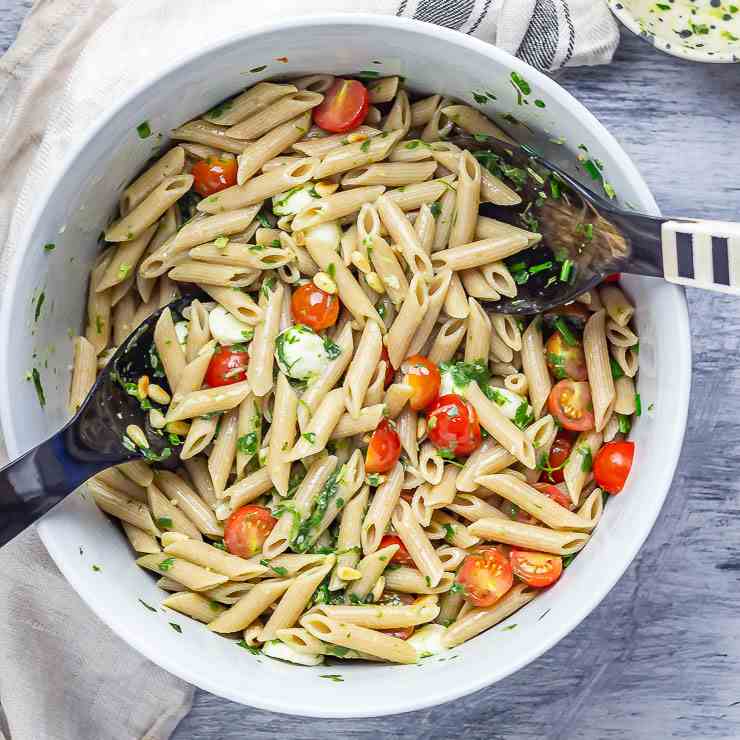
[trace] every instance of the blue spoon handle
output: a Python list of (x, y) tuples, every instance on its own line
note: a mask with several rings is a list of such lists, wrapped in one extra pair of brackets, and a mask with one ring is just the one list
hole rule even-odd
[(38, 519), (92, 476), (118, 461), (104, 458), (81, 447), (76, 439), (74, 426), (70, 423), (58, 433), (12, 462), (0, 470), (0, 546), (4, 545), (24, 529)]

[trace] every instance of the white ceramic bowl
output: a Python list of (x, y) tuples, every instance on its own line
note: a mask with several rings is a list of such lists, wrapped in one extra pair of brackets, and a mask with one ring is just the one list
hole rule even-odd
[[(581, 143), (603, 162), (606, 174), (620, 195), (652, 213), (658, 209), (642, 178), (620, 146), (586, 109), (550, 79), (496, 48), (461, 34), (435, 26), (380, 16), (347, 15), (285, 20), (199, 52), (118, 103), (71, 151), (59, 175), (39, 197), (5, 292), (0, 333), (0, 388), (2, 423), (12, 457), (54, 432), (65, 420), (70, 356), (69, 327), (78, 330), (83, 317), (87, 272), (96, 254), (96, 237), (112, 213), (121, 188), (149, 159), (152, 144), (137, 137), (136, 126), (146, 118), (154, 131), (165, 132), (253, 82), (272, 75), (371, 70), (404, 75), (418, 90), (442, 92), (472, 102), (471, 91), (490, 91), (498, 100), (484, 110), (513, 113), (526, 123), (564, 137), (573, 151)], [(279, 712), (326, 717), (361, 717), (409, 711), (449, 701), (498, 681), (537, 658), (575, 627), (601, 600), (626, 569), (652, 527), (670, 485), (684, 434), (690, 381), (690, 340), (685, 299), (680, 289), (663, 282), (625, 278), (625, 286), (637, 304), (636, 320), (640, 335), (642, 416), (633, 429), (638, 451), (629, 484), (609, 505), (595, 536), (555, 586), (505, 622), (517, 629), (495, 628), (444, 656), (406, 667), (355, 664), (306, 668), (259, 658), (176, 613), (151, 613), (138, 600), (157, 605), (162, 597), (150, 574), (136, 567), (122, 532), (81, 495), (72, 495), (40, 522), (41, 537), (58, 566), (89, 607), (123, 639), (163, 668), (211, 692), (241, 703)], [(545, 107), (518, 105), (509, 79), (513, 69), (526, 78)], [(43, 411), (24, 375), (32, 365), (40, 366), (48, 401)], [(34, 326), (30, 301), (41, 287), (52, 310), (29, 332), (19, 328)], [(289, 62), (269, 63), (278, 48)], [(56, 251), (46, 255), (41, 245), (56, 241)], [(341, 674), (343, 683), (322, 678), (321, 674)], [(269, 64), (263, 72), (244, 75), (244, 71)], [(169, 627), (170, 620), (182, 625), (181, 635)]]

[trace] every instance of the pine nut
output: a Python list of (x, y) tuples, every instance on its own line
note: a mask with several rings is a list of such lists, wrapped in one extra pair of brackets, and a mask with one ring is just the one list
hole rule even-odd
[(150, 446), (147, 438), (140, 426), (132, 424), (126, 427), (126, 434), (133, 444), (143, 449), (148, 449)]
[(181, 436), (186, 436), (190, 428), (190, 424), (183, 421), (174, 421), (176, 422), (171, 422), (166, 425), (166, 430), (168, 433), (177, 434)]
[(319, 272), (313, 276), (313, 283), (320, 289), (330, 294), (336, 294), (337, 290), (336, 282), (326, 273), (322, 272)]
[(338, 577), (342, 580), (347, 581), (352, 581), (360, 579), (362, 577), (362, 573), (357, 569), (345, 566), (343, 566), (338, 568), (337, 573)]
[(153, 408), (149, 412), (149, 422), (152, 427), (156, 429), (164, 428), (165, 424), (166, 426), (165, 416), (159, 409)]
[(369, 287), (379, 294), (385, 293), (385, 288), (377, 273), (371, 271), (365, 274), (365, 279)]
[(169, 404), (171, 400), (171, 396), (162, 387), (157, 384), (149, 384), (147, 393), (150, 399), (155, 402), (164, 405)]
[(366, 274), (372, 271), (370, 263), (366, 255), (356, 249), (351, 255), (351, 260), (354, 265), (362, 272)]
[(144, 375), (139, 378), (137, 385), (137, 391), (139, 399), (142, 400), (147, 397), (148, 389), (150, 381), (148, 375)]
[(381, 597), (383, 593), (385, 586), (385, 576), (380, 576), (373, 587), (371, 592), (372, 594), (373, 602), (377, 602)]
[(334, 193), (338, 189), (339, 185), (338, 183), (327, 180), (323, 180), (315, 183), (314, 188), (317, 194), (318, 194), (322, 197), (325, 197)]

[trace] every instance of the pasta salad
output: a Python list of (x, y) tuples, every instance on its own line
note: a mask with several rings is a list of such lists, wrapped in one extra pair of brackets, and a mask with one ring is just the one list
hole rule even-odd
[[(182, 294), (201, 291), (180, 315), (165, 307), (156, 323), (150, 371), (125, 386), (147, 412), (146, 426), (129, 425), (123, 443), (148, 458), (110, 468), (87, 483), (100, 509), (119, 519), (141, 567), (153, 572), (167, 595), (161, 604), (269, 656), (309, 666), (334, 658), (408, 663), (460, 644), (500, 622), (556, 582), (597, 526), (607, 495), (621, 492), (633, 461), (634, 444), (625, 438), (641, 402), (635, 391), (639, 344), (631, 322), (635, 310), (614, 277), (573, 303), (525, 320), (491, 310), (502, 296), (512, 297), (538, 266), (517, 267), (517, 256), (543, 242), (521, 196), (527, 173), (515, 172), (485, 147), (486, 138), (511, 139), (477, 109), (436, 94), (413, 99), (399, 77), (359, 80), (318, 74), (288, 81), (259, 83), (171, 132), (170, 147), (125, 188), (90, 278), (87, 330), (76, 339), (70, 407), (78, 408), (100, 369), (140, 322)], [(151, 435), (164, 436), (181, 465), (174, 471), (151, 466)], [(450, 141), (460, 131), (480, 146), (462, 149)], [(488, 203), (496, 206), (500, 219), (481, 215)], [(561, 277), (569, 281), (573, 267), (564, 259)]]

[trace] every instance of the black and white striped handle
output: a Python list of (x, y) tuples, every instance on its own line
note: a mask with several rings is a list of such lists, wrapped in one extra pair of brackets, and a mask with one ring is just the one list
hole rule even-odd
[(667, 221), (662, 224), (661, 236), (664, 278), (673, 283), (732, 294), (740, 295), (740, 224), (727, 222), (705, 221)]

